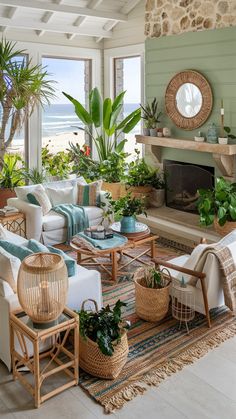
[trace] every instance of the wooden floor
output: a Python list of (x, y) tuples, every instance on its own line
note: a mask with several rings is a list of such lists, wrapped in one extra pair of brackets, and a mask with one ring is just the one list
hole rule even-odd
[(13, 382), (11, 377), (4, 365), (0, 363), (0, 419), (7, 419), (91, 419), (102, 418), (141, 419), (145, 418), (152, 419), (236, 419), (236, 337), (227, 341), (191, 366), (186, 367), (183, 371), (173, 375), (162, 383), (158, 388), (152, 387), (142, 396), (136, 397), (133, 401), (129, 402), (120, 410), (111, 415), (104, 415), (102, 407), (93, 402), (80, 388), (75, 387), (49, 400), (38, 409), (34, 409), (32, 399), (18, 382)]

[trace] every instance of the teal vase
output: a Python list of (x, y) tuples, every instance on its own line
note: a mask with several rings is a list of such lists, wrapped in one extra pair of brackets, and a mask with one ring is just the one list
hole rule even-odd
[(120, 223), (121, 223), (121, 232), (124, 233), (131, 233), (135, 232), (135, 228), (136, 220), (134, 216), (123, 216)]
[(207, 133), (206, 138), (207, 136), (207, 141), (208, 143), (217, 144), (218, 142), (218, 134), (216, 125), (213, 122), (209, 127)]

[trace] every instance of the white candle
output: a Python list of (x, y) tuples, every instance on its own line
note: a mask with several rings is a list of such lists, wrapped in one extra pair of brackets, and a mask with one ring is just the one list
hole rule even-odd
[(224, 108), (221, 108), (221, 115), (224, 115)]

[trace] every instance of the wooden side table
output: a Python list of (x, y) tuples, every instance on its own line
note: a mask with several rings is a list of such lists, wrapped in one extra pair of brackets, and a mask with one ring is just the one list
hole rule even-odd
[(0, 224), (8, 230), (23, 237), (26, 237), (26, 218), (24, 213), (20, 212), (19, 212), (15, 214), (4, 215), (6, 216), (0, 216)]
[[(18, 379), (30, 394), (34, 397), (35, 403), (35, 407), (39, 407), (42, 402), (70, 387), (78, 384), (79, 375), (78, 366), (79, 336), (79, 328), (78, 315), (66, 307), (58, 320), (58, 324), (47, 329), (35, 329), (32, 322), (23, 310), (10, 313), (11, 348), (13, 372), (13, 380)], [(70, 380), (46, 394), (42, 394), (42, 389), (44, 381), (49, 377), (63, 371)], [(40, 344), (51, 337), (51, 347), (46, 352), (40, 353)], [(33, 347), (33, 355), (29, 355), (29, 340)], [(27, 375), (19, 370), (23, 367), (27, 367), (29, 371)], [(17, 338), (21, 352), (15, 349), (15, 342)], [(33, 384), (31, 384), (29, 378), (33, 376)], [(70, 338), (72, 333), (73, 339)]]

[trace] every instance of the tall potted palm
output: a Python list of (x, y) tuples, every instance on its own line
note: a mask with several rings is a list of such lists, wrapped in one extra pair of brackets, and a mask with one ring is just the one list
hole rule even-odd
[[(75, 112), (79, 119), (84, 125), (84, 127), (78, 127), (86, 132), (90, 137), (97, 151), (99, 161), (102, 165), (101, 170), (101, 175), (105, 181), (103, 188), (112, 193), (113, 197), (119, 198), (120, 195), (124, 193), (124, 188), (122, 188), (121, 183), (124, 174), (123, 171), (125, 154), (124, 147), (127, 140), (123, 138), (124, 134), (128, 134), (137, 124), (141, 118), (141, 110), (139, 107), (122, 120), (120, 120), (123, 106), (123, 101), (126, 91), (121, 93), (113, 100), (109, 98), (102, 99), (100, 91), (96, 87), (90, 91), (89, 100), (89, 107), (88, 112), (81, 103), (67, 93), (63, 93), (74, 106)], [(107, 168), (112, 169), (113, 175), (108, 174)]]
[(34, 65), (27, 59), (26, 50), (16, 48), (16, 43), (4, 39), (0, 41), (0, 168), (2, 167), (4, 155), (11, 144), (17, 131), (21, 129), (25, 122), (32, 113), (36, 105), (40, 105), (49, 104), (50, 100), (54, 97), (53, 81), (49, 79), (49, 73), (40, 65)]

